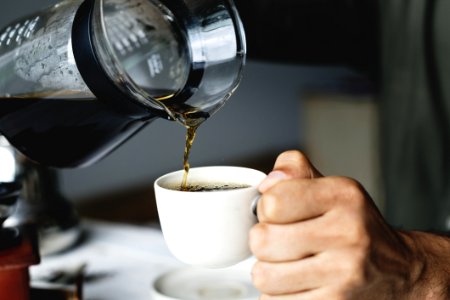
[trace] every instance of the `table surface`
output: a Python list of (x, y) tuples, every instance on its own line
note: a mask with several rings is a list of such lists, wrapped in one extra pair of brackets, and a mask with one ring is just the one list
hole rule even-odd
[[(30, 267), (31, 280), (44, 277), (48, 274), (57, 270), (66, 270), (75, 269), (82, 265), (86, 265), (83, 292), (83, 300), (120, 300), (129, 299), (138, 300), (151, 299), (151, 284), (159, 275), (168, 271), (186, 266), (174, 258), (167, 248), (160, 230), (155, 226), (138, 226), (125, 224), (109, 223), (86, 220), (81, 223), (81, 228), (86, 237), (83, 242), (69, 250), (59, 254), (42, 257), (40, 265)], [(232, 268), (243, 268), (248, 269), (249, 277), (252, 258)]]

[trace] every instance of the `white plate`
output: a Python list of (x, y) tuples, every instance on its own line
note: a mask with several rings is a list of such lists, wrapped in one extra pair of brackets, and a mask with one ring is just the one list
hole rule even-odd
[(158, 277), (153, 284), (152, 289), (152, 295), (154, 300), (257, 300), (259, 296), (259, 292), (253, 285), (251, 281), (251, 276), (249, 270), (233, 269), (205, 269), (188, 267), (171, 271)]

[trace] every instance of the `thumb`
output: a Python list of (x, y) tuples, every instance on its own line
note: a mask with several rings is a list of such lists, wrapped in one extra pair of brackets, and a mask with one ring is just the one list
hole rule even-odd
[(322, 176), (318, 170), (314, 167), (306, 156), (302, 152), (295, 150), (292, 150), (281, 153), (277, 158), (273, 170), (261, 183), (259, 186), (259, 190), (262, 194), (269, 189), (278, 182), (282, 180), (300, 178), (306, 179), (310, 179), (317, 178)]

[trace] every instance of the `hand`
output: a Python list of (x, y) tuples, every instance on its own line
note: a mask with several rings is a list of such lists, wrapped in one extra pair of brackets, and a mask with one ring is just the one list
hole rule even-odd
[(386, 223), (367, 193), (359, 183), (352, 179), (341, 177), (324, 177), (314, 168), (303, 154), (297, 151), (288, 151), (279, 156), (272, 171), (259, 187), (262, 197), (258, 204), (258, 216), (260, 221), (250, 232), (250, 246), (253, 253), (258, 260), (252, 271), (254, 285), (261, 291), (261, 299), (278, 299), (282, 300), (299, 299), (396, 299), (448, 299), (450, 276), (450, 242), (448, 238), (418, 233), (407, 233), (394, 230)]

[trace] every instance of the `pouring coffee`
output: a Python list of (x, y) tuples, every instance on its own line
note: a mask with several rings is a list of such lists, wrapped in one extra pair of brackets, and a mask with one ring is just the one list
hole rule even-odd
[(239, 83), (246, 53), (245, 39), (242, 25), (234, 5), (230, 0), (183, 1), (179, 0), (66, 0), (39, 13), (20, 19), (0, 31), (0, 131), (16, 149), (32, 160), (48, 166), (63, 167), (77, 167), (89, 165), (104, 157), (140, 130), (157, 118), (177, 121), (189, 129), (196, 128), (219, 109), (231, 95)]

